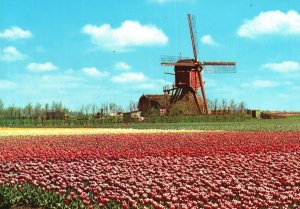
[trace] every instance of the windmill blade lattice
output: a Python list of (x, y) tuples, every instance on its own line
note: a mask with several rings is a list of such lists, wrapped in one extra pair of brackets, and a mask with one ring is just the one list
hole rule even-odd
[(196, 16), (191, 14), (190, 17), (191, 19), (192, 33), (193, 31), (194, 43), (197, 55), (198, 57), (199, 53), (198, 46), (198, 41), (197, 37), (198, 37), (197, 33), (197, 29), (196, 24), (197, 26), (196, 17)]
[(179, 56), (161, 56), (161, 65), (166, 66), (174, 66), (174, 73), (164, 73), (175, 76), (174, 82), (171, 88), (165, 87), (164, 92), (170, 93), (170, 98), (168, 108), (169, 111), (175, 103), (179, 103), (181, 105), (188, 103), (189, 107), (188, 114), (192, 113), (201, 114), (209, 114), (208, 104), (206, 96), (205, 88), (205, 84), (202, 75), (202, 73), (208, 74), (213, 73), (236, 73), (236, 62), (214, 62), (216, 61), (202, 62), (198, 61), (199, 52), (198, 51), (197, 33), (196, 26), (196, 20), (195, 16), (188, 14), (188, 24), (189, 28), (192, 47), (194, 57), (190, 58)]
[(173, 66), (179, 62), (180, 61), (184, 62), (184, 60), (189, 60), (189, 58), (188, 57), (176, 56), (161, 56), (161, 65), (168, 66)]
[(202, 66), (203, 71), (206, 74), (210, 74), (227, 73), (236, 73), (236, 67), (235, 62), (204, 62), (204, 64)]
[(198, 54), (196, 42), (196, 38), (194, 33), (195, 27), (195, 19), (197, 18), (193, 17), (193, 19), (191, 14), (188, 14), (188, 22), (189, 26), (190, 34), (192, 45), (194, 57), (195, 62), (196, 61), (198, 61)]

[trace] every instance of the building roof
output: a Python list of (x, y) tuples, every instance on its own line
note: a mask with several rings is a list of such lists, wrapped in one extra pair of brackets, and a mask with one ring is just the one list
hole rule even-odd
[(145, 97), (151, 102), (151, 101), (159, 104), (160, 108), (164, 109), (165, 108), (168, 106), (170, 96), (165, 94), (145, 94), (141, 96), (142, 97), (140, 98)]

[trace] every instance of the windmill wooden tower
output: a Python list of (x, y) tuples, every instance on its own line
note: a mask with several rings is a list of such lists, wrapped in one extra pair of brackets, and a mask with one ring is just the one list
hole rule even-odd
[[(175, 75), (175, 82), (171, 88), (164, 87), (164, 92), (170, 94), (169, 109), (176, 103), (188, 103), (196, 105), (196, 113), (201, 114), (209, 114), (208, 104), (204, 87), (204, 82), (202, 76), (202, 72), (213, 73), (235, 72), (235, 62), (218, 62), (214, 61), (206, 62), (200, 62), (198, 59), (197, 47), (195, 22), (195, 18), (188, 13), (188, 21), (194, 57), (194, 59), (190, 59), (181, 57), (162, 57), (161, 65), (166, 66), (174, 66), (174, 73), (165, 73)], [(199, 95), (198, 90), (200, 89), (201, 93)]]

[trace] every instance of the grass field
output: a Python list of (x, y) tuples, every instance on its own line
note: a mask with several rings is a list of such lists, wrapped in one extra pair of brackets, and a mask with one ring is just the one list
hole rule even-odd
[(131, 123), (127, 124), (123, 123), (119, 123), (102, 125), (101, 127), (93, 126), (83, 128), (78, 126), (76, 127), (72, 126), (64, 127), (38, 127), (40, 128), (32, 127), (4, 128), (0, 128), (0, 137), (11, 136), (24, 136), (47, 135), (88, 135), (111, 134), (120, 134), (143, 133), (156, 133), (167, 132), (171, 133), (178, 132), (190, 132), (213, 131), (291, 131), (300, 130), (300, 117), (290, 117), (290, 118), (271, 120), (260, 120), (254, 119), (241, 122), (208, 122), (198, 123), (194, 122), (168, 123)]
[(0, 128), (0, 136), (37, 135), (75, 135), (98, 134), (111, 134), (142, 133), (178, 132), (205, 131), (293, 131), (300, 130), (300, 116), (295, 117), (290, 117), (282, 119), (266, 120), (261, 120), (253, 119), (240, 122), (189, 122), (167, 123), (147, 123), (143, 122), (139, 123), (115, 123), (92, 126), (56, 126), (38, 127), (34, 126), (28, 127), (4, 128)]
[(159, 129), (168, 130), (172, 129), (181, 130), (192, 130), (215, 131), (279, 131), (300, 130), (300, 117), (289, 117), (289, 118), (269, 120), (262, 120), (254, 119), (248, 120), (241, 122), (209, 122), (195, 123), (197, 122), (191, 123), (187, 122), (171, 123), (142, 123), (120, 124), (110, 124), (103, 126), (109, 128), (121, 128), (144, 129)]

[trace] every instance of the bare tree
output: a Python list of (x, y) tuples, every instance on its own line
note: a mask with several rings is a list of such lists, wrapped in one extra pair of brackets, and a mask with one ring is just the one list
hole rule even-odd
[(214, 108), (213, 101), (214, 100), (207, 99), (208, 107), (211, 112)]
[(16, 118), (13, 118), (15, 109), (16, 108), (12, 105), (13, 106), (9, 106), (7, 109), (7, 111), (9, 115), (9, 119), (12, 120)]
[(228, 106), (227, 102), (225, 98), (223, 98), (221, 102), (221, 107), (223, 114), (225, 114), (227, 109), (227, 105)]
[(3, 116), (5, 108), (4, 109), (4, 104), (0, 98), (0, 118), (3, 118)]
[(91, 107), (91, 111), (92, 115), (95, 115), (97, 111), (98, 108), (96, 104), (92, 104)]
[(236, 112), (236, 105), (233, 99), (231, 99), (229, 104), (229, 108), (231, 113), (232, 114)]
[(83, 104), (79, 109), (78, 112), (78, 114), (81, 118), (84, 114), (84, 112), (85, 108)]
[(109, 113), (111, 113), (122, 112), (123, 110), (124, 109), (120, 106), (114, 103), (109, 103), (108, 108), (109, 106)]
[(239, 103), (238, 108), (239, 113), (244, 113), (246, 108), (246, 103), (243, 101)]
[(103, 110), (103, 114), (109, 114), (109, 109), (108, 104), (101, 104), (100, 111), (101, 113), (101, 108)]
[(139, 110), (138, 109), (138, 102), (132, 101), (132, 99), (129, 103), (128, 110), (131, 112)]
[(33, 110), (31, 103), (30, 103), (24, 107), (25, 113), (27, 116), (27, 118), (31, 119), (32, 117), (32, 108)]
[(85, 115), (87, 116), (91, 113), (91, 109), (92, 105), (91, 104), (87, 104), (84, 108)]
[(18, 108), (17, 111), (18, 119), (21, 120), (22, 114), (22, 108)]
[(49, 104), (47, 102), (44, 106), (45, 113), (47, 113), (49, 110)]
[(40, 103), (36, 103), (36, 104), (33, 109), (33, 115), (35, 119), (39, 118), (42, 114), (42, 105)]
[(218, 99), (216, 98), (213, 102), (213, 108), (215, 112), (215, 114), (217, 114), (218, 106)]

